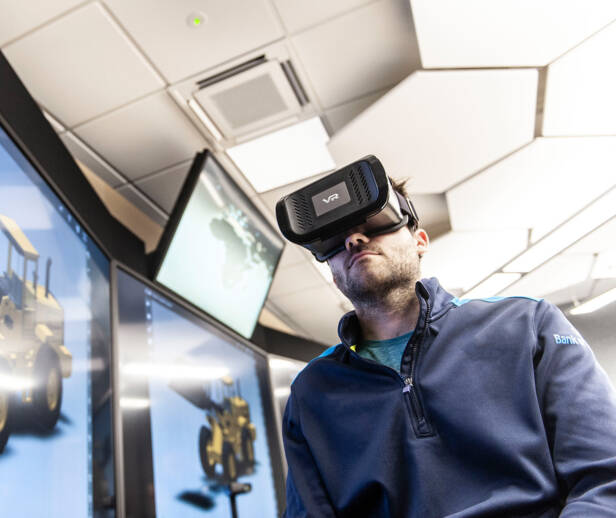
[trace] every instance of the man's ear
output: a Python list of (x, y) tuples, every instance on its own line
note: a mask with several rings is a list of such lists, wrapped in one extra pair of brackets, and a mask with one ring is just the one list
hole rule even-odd
[(414, 233), (414, 239), (415, 237), (418, 253), (420, 255), (424, 255), (428, 251), (429, 247), (429, 237), (426, 231), (422, 228), (418, 228)]

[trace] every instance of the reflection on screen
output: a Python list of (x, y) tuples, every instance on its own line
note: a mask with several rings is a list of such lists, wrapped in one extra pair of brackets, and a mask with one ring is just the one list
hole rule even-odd
[[(100, 430), (101, 443), (95, 455), (93, 440), (93, 416), (109, 411), (108, 396), (93, 389), (98, 377), (105, 375), (110, 341), (109, 296), (109, 262), (23, 156), (4, 131), (0, 128), (0, 484), (1, 514), (10, 518), (48, 516), (84, 517), (93, 515), (93, 508), (106, 504), (113, 491), (113, 466), (97, 456), (111, 458), (111, 431)], [(101, 482), (106, 478), (112, 482), (105, 487), (95, 487), (93, 478)]]
[(282, 241), (213, 159), (208, 158), (203, 171), (182, 216), (156, 279), (161, 283), (246, 337), (251, 336), (269, 288), (283, 245)]
[[(133, 447), (132, 441), (140, 441), (139, 447), (144, 448), (143, 438), (149, 435), (151, 441), (153, 481), (156, 516), (209, 517), (231, 517), (227, 490), (231, 482), (249, 483), (252, 491), (237, 497), (239, 517), (276, 517), (278, 512), (268, 434), (274, 426), (271, 411), (267, 423), (262, 378), (265, 374), (265, 358), (243, 345), (235, 342), (120, 270), (118, 274), (119, 339), (121, 396), (124, 430), (128, 428), (127, 417), (134, 430), (137, 416), (149, 409), (149, 423), (140, 423), (149, 433), (137, 433), (125, 440), (125, 452)], [(132, 498), (130, 487), (126, 494)], [(141, 483), (148, 487), (149, 480)]]

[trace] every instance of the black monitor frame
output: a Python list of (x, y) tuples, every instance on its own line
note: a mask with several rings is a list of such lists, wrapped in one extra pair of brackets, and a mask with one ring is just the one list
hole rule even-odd
[[(156, 250), (148, 255), (149, 261), (149, 278), (159, 286), (164, 286), (155, 280), (158, 275), (181, 220), (205, 166), (208, 160), (212, 160), (226, 174), (229, 181), (245, 199), (246, 203), (254, 209), (263, 218), (263, 222), (272, 229), (274, 233), (279, 233), (270, 223), (244, 192), (221, 164), (210, 150), (206, 149), (197, 153), (190, 168)], [(272, 278), (274, 277), (281, 259), (286, 244), (281, 236), (283, 247), (274, 268)], [(220, 324), (233, 333), (237, 333), (233, 328), (221, 321), (217, 320)], [(193, 303), (176, 293), (176, 296), (181, 298), (185, 304), (194, 305)], [(271, 282), (263, 301), (266, 301), (272, 284)], [(254, 336), (257, 325), (256, 321), (251, 335)]]
[[(112, 315), (112, 301), (114, 289), (111, 276), (112, 257), (118, 255), (138, 269), (146, 269), (142, 242), (122, 225), (109, 213), (48, 121), (0, 50), (0, 83), (2, 90), (0, 97), (0, 127), (53, 193), (68, 210), (109, 262), (110, 268), (109, 274), (110, 284), (109, 316)], [(107, 379), (95, 390), (110, 401), (111, 409), (103, 425), (103, 429), (110, 429), (113, 438), (114, 492), (110, 501), (99, 503), (94, 502), (93, 516), (108, 516), (109, 510), (119, 517), (117, 505), (118, 495), (116, 457), (114, 410), (110, 392), (113, 385), (113, 343), (109, 349), (109, 374), (101, 377)], [(96, 462), (97, 446), (94, 411), (92, 428), (93, 440), (92, 463)], [(93, 469), (93, 488), (97, 487), (99, 474)], [(112, 322), (110, 318), (110, 330), (113, 334)]]
[[(142, 481), (143, 490), (141, 495), (130, 494), (126, 487), (126, 467), (123, 416), (119, 400), (121, 395), (120, 391), (118, 342), (119, 316), (119, 307), (117, 281), (117, 271), (121, 270), (161, 295), (228, 338), (252, 350), (265, 360), (266, 374), (259, 381), (262, 388), (264, 411), (266, 422), (268, 446), (270, 451), (278, 511), (281, 516), (285, 505), (285, 466), (283, 452), (280, 417), (276, 409), (276, 403), (273, 391), (272, 380), (267, 352), (258, 347), (242, 336), (184, 299), (171, 290), (149, 279), (145, 276), (118, 261), (112, 260), (111, 269), (111, 276), (114, 287), (112, 294), (112, 324), (114, 371), (112, 392), (114, 401), (114, 417), (117, 424), (116, 433), (116, 482), (122, 485), (117, 494), (121, 497), (122, 512), (119, 516), (127, 516), (124, 504), (135, 518), (143, 517), (152, 518), (155, 507), (154, 498), (155, 487), (151, 493), (146, 488), (155, 481), (147, 475)], [(139, 436), (150, 444), (145, 448), (150, 454), (149, 458), (143, 458), (141, 466), (153, 474), (151, 437), (149, 428), (145, 430), (138, 430)], [(148, 424), (150, 419), (148, 411)]]

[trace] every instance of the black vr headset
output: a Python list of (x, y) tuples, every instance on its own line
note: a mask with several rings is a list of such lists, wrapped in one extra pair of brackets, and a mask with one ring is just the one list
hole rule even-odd
[(322, 262), (345, 249), (345, 240), (351, 229), (369, 236), (392, 232), (410, 223), (414, 229), (418, 224), (418, 216), (410, 200), (405, 198), (394, 190), (381, 163), (375, 156), (369, 155), (326, 176), (282, 198), (276, 205), (276, 217), (281, 232), (288, 240), (309, 249), (318, 261)]

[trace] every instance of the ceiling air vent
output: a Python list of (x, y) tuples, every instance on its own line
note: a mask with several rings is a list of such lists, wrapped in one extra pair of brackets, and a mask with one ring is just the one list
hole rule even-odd
[(269, 60), (263, 55), (255, 58), (196, 82), (197, 89), (193, 93), (193, 98), (198, 102), (226, 139), (233, 139), (292, 118), (297, 118), (309, 101), (290, 61)]

